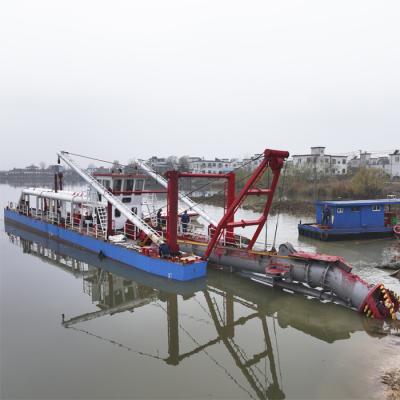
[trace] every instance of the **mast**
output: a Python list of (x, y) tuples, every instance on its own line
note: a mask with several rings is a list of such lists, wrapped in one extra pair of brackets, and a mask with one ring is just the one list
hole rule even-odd
[(164, 241), (160, 234), (150, 226), (136, 214), (131, 211), (131, 210), (94, 178), (79, 167), (68, 155), (69, 153), (65, 151), (61, 151), (56, 154), (61, 159), (76, 172), (92, 187), (117, 209), (133, 224), (147, 235), (152, 241), (158, 245), (161, 245)]

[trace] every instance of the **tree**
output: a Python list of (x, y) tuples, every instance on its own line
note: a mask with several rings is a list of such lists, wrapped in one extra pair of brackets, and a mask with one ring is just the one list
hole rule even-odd
[(386, 177), (387, 177), (385, 173), (381, 170), (370, 168), (361, 168), (354, 176), (351, 181), (354, 193), (356, 197), (361, 197), (372, 198), (380, 196), (382, 194)]
[(189, 172), (190, 170), (189, 156), (185, 155), (185, 156), (180, 157), (178, 161), (178, 170), (181, 172)]
[(166, 164), (168, 169), (173, 170), (177, 168), (178, 162), (178, 158), (175, 156), (169, 156), (166, 160)]
[(122, 167), (118, 160), (114, 160), (112, 166), (112, 172), (118, 172)]

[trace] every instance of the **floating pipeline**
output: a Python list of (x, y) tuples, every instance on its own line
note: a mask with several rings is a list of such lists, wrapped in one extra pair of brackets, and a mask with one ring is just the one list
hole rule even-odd
[[(316, 298), (320, 300), (333, 302), (364, 314), (368, 317), (382, 320), (387, 319), (400, 320), (400, 299), (393, 291), (386, 288), (380, 283), (373, 286), (352, 272), (352, 268), (342, 257), (316, 253), (299, 252), (289, 243), (281, 244), (278, 252), (270, 252), (250, 251), (218, 245), (210, 255), (210, 263), (218, 267), (227, 268), (241, 276), (256, 282)], [(183, 241), (179, 245), (187, 251), (191, 251), (200, 256), (204, 255), (205, 245), (199, 242)]]

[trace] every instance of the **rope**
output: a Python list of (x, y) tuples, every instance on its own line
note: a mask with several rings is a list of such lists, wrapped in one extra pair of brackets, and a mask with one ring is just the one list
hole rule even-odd
[[(252, 162), (258, 159), (263, 156), (257, 156), (259, 157), (253, 159), (247, 163), (244, 164), (232, 170), (231, 172), (234, 172), (242, 168)], [(187, 193), (186, 195), (188, 195), (192, 194), (197, 191), (205, 187), (209, 186), (212, 182), (209, 182), (197, 189)], [(235, 184), (237, 184), (249, 178), (253, 173), (252, 171), (251, 173), (243, 177), (235, 182)], [(224, 189), (222, 189), (218, 191), (217, 190), (216, 195), (221, 194), (226, 190)], [(200, 205), (200, 203), (196, 202), (195, 201), (195, 205)], [(190, 207), (184, 210), (188, 211), (190, 210)]]
[(273, 250), (275, 250), (276, 241), (276, 237), (279, 223), (279, 220), (281, 208), (281, 203), (284, 189), (285, 185), (286, 177), (287, 163), (285, 163), (283, 178), (282, 185), (280, 188), (279, 198), (278, 205), (278, 211), (277, 216), (275, 229), (273, 242), (272, 249)]

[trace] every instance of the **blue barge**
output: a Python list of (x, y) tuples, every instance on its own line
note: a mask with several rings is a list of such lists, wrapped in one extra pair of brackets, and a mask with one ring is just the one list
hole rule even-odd
[(111, 243), (101, 239), (86, 234), (84, 231), (80, 232), (72, 230), (54, 223), (34, 218), (32, 216), (21, 214), (20, 212), (6, 208), (4, 211), (4, 218), (5, 222), (36, 232), (44, 234), (50, 238), (54, 238), (61, 242), (69, 243), (79, 248), (88, 250), (102, 257), (107, 257), (133, 267), (155, 275), (179, 281), (187, 281), (206, 276), (207, 262), (202, 260), (197, 260), (191, 263), (185, 263), (143, 254), (135, 250)]
[(305, 236), (325, 241), (336, 240), (366, 239), (371, 238), (394, 237), (400, 214), (400, 199), (379, 199), (377, 200), (361, 200), (339, 201), (319, 201), (315, 203), (316, 209), (316, 222), (312, 223), (299, 223), (298, 228), (299, 234)]

